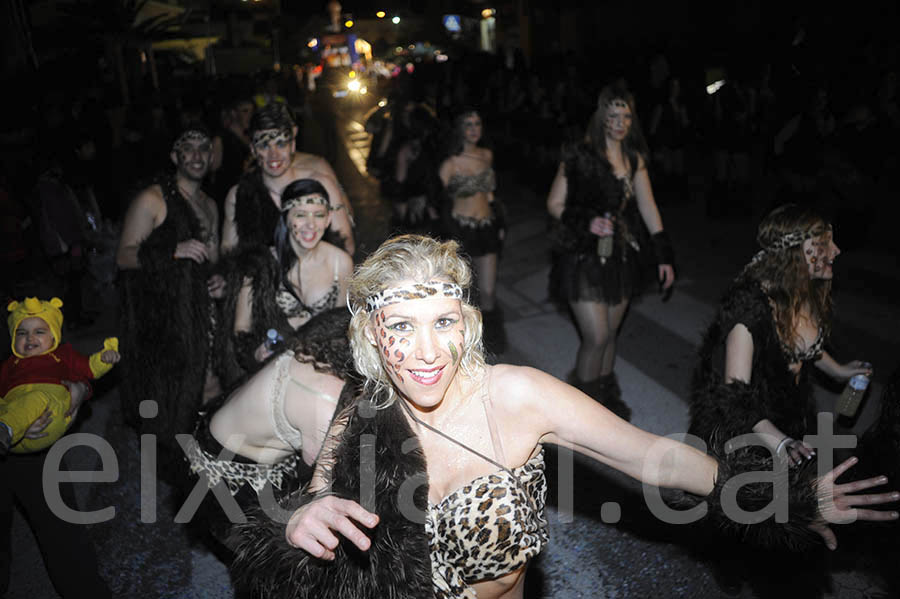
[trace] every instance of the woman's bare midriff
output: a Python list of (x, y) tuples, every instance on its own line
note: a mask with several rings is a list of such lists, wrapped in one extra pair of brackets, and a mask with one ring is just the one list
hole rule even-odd
[(480, 192), (470, 196), (454, 198), (453, 202), (452, 211), (453, 216), (458, 216), (475, 219), (485, 219), (491, 216), (491, 210), (490, 203), (492, 194), (485, 192)]
[(524, 584), (525, 576), (528, 566), (527, 564), (510, 573), (496, 579), (483, 581), (471, 584), (474, 590), (475, 590), (479, 599), (521, 599), (524, 595)]

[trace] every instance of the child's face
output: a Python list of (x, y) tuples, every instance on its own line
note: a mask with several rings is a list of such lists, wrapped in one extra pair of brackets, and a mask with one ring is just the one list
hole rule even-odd
[(23, 357), (30, 357), (40, 355), (50, 350), (54, 342), (54, 338), (50, 328), (44, 320), (38, 317), (30, 317), (21, 321), (15, 332), (15, 349), (17, 354)]

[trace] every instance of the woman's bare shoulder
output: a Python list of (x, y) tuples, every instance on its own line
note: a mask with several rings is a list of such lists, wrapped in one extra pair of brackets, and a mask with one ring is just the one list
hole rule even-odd
[(329, 262), (338, 261), (343, 264), (348, 263), (352, 264), (352, 256), (343, 249), (329, 242), (322, 240), (320, 243), (324, 251), (323, 255)]
[(507, 401), (518, 403), (539, 395), (540, 390), (559, 382), (555, 377), (541, 370), (528, 366), (521, 366), (506, 364), (498, 364), (490, 367), (490, 381), (492, 397), (497, 397), (502, 403)]

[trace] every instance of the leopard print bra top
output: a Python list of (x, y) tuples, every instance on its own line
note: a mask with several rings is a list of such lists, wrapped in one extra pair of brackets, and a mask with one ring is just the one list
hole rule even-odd
[(484, 170), (473, 175), (469, 175), (457, 173), (450, 176), (446, 188), (448, 196), (452, 198), (463, 197), (470, 197), (481, 192), (489, 193), (494, 191), (496, 187), (496, 178), (494, 170), (489, 167)]
[(325, 295), (310, 304), (305, 304), (285, 287), (284, 282), (280, 283), (276, 293), (275, 300), (276, 304), (285, 316), (289, 318), (298, 316), (302, 318), (310, 318), (337, 306), (338, 296), (340, 288), (337, 262), (335, 262), (333, 279), (331, 287)]
[(808, 361), (817, 361), (821, 358), (824, 351), (825, 339), (823, 328), (819, 326), (816, 339), (804, 350), (799, 350), (787, 344), (782, 343), (782, 349), (790, 364)]
[(512, 470), (506, 469), (479, 477), (454, 491), (438, 503), (430, 505), (426, 517), (425, 530), (429, 538), (433, 588), (437, 599), (476, 598), (470, 583), (498, 578), (517, 570), (539, 553), (548, 539), (547, 522), (544, 516), (546, 489), (544, 455), (543, 450), (521, 466)]
[[(478, 477), (453, 491), (436, 504), (429, 504), (424, 528), (429, 538), (433, 588), (437, 599), (477, 598), (471, 583), (495, 579), (518, 570), (539, 553), (548, 539), (547, 521), (544, 516), (546, 489), (544, 453), (542, 449), (521, 466), (511, 469), (437, 431), (461, 447), (498, 467), (498, 471)], [(485, 390), (483, 400), (495, 454), (503, 462), (504, 457), (489, 399)]]

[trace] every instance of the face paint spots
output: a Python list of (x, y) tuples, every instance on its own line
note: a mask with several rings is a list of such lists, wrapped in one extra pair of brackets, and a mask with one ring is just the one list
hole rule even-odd
[(455, 345), (452, 341), (448, 341), (448, 347), (451, 354), (452, 361), (454, 365), (457, 364), (459, 357), (458, 352)]
[(803, 252), (805, 260), (808, 266), (810, 276), (815, 279), (823, 278), (830, 279), (832, 275), (831, 269), (833, 260), (840, 252), (833, 240), (833, 236), (830, 229), (821, 234), (807, 239), (803, 243)]
[[(384, 326), (385, 318), (384, 311), (375, 313), (375, 323), (380, 351), (388, 365), (395, 373), (402, 383), (404, 379), (400, 373), (400, 366), (407, 356), (398, 349), (393, 352), (393, 360), (391, 350), (398, 343), (398, 339), (395, 335), (390, 335)], [(409, 341), (404, 338), (399, 338), (399, 345), (408, 345)]]

